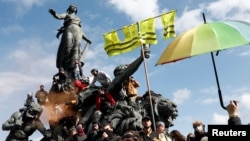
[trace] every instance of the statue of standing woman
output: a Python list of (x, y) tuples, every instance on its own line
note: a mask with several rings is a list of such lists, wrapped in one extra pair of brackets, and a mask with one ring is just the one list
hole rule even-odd
[(56, 67), (58, 68), (62, 67), (65, 71), (70, 72), (72, 72), (75, 66), (74, 66), (76, 61), (80, 62), (81, 54), (83, 54), (81, 51), (81, 42), (83, 38), (87, 43), (91, 44), (91, 42), (87, 37), (82, 30), (81, 25), (81, 19), (76, 15), (77, 13), (77, 7), (74, 5), (70, 5), (66, 12), (66, 13), (61, 14), (57, 14), (53, 9), (49, 9), (49, 13), (55, 18), (59, 20), (64, 20), (63, 28), (62, 26), (58, 31), (57, 37), (59, 37), (61, 33), (62, 34), (61, 41), (58, 49), (56, 61)]

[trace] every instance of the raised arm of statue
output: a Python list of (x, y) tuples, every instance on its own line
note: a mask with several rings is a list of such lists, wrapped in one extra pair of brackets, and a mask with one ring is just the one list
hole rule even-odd
[(143, 60), (142, 56), (140, 56), (130, 64), (128, 66), (126, 70), (120, 75), (115, 78), (116, 80), (117, 78), (118, 83), (122, 82), (126, 79), (128, 78), (135, 73), (143, 61)]
[(122, 94), (120, 93), (122, 89), (123, 85), (123, 82), (136, 72), (143, 61), (143, 57), (141, 52), (141, 55), (135, 60), (130, 64), (120, 65), (115, 68), (114, 73), (115, 78), (113, 80), (107, 89), (115, 98), (116, 99), (122, 98), (124, 94)]
[(57, 14), (54, 9), (49, 9), (49, 13), (55, 18), (60, 20), (64, 20), (65, 19), (67, 14), (65, 13), (61, 14)]
[(49, 11), (48, 11), (52, 16), (56, 17), (56, 13), (54, 9), (49, 9)]

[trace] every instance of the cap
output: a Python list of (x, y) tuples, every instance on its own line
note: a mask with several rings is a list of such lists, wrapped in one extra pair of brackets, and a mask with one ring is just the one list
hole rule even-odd
[(156, 127), (161, 126), (165, 126), (165, 123), (161, 121), (157, 121), (159, 122), (156, 122)]
[(144, 120), (150, 120), (152, 119), (148, 116), (145, 116), (141, 119)]

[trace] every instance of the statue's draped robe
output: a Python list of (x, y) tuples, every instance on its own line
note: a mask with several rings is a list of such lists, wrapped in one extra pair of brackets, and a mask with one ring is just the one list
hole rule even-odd
[(81, 55), (81, 51), (80, 50), (83, 33), (80, 24), (80, 19), (75, 15), (66, 15), (68, 16), (68, 20), (67, 17), (65, 20), (63, 32), (60, 44), (58, 49), (57, 56), (56, 64), (57, 68), (63, 67), (64, 69), (68, 69), (72, 67), (74, 64), (75, 60), (80, 60)]

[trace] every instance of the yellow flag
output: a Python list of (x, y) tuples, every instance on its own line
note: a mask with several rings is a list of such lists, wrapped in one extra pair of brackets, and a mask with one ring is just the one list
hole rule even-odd
[(157, 44), (157, 38), (155, 28), (155, 19), (153, 18), (149, 18), (149, 19), (142, 21), (138, 24), (140, 24), (140, 31), (142, 39), (144, 40), (146, 44)]
[(162, 19), (162, 23), (164, 27), (164, 34), (163, 34), (165, 39), (167, 39), (171, 37), (175, 37), (176, 36), (174, 27), (174, 23), (176, 12), (177, 11), (173, 11), (162, 15), (161, 17)]
[(104, 34), (104, 38), (105, 42), (104, 49), (108, 55), (109, 56), (113, 56), (129, 52), (140, 46), (141, 44), (142, 43), (138, 42), (140, 38), (139, 37), (137, 26), (137, 24), (131, 24), (133, 25), (126, 26), (122, 28), (123, 33), (124, 37), (124, 41), (121, 42), (118, 36), (118, 35), (117, 31), (115, 31)]
[(124, 37), (124, 41), (121, 44), (120, 49), (120, 53), (125, 53), (129, 52), (133, 50), (141, 45), (140, 42), (138, 42), (140, 38), (139, 37), (137, 24), (131, 24), (131, 25), (123, 27), (122, 29)]
[(108, 55), (109, 56), (113, 56), (119, 54), (120, 54), (119, 51), (119, 49), (121, 42), (116, 31), (111, 31), (113, 32), (106, 33), (103, 35), (104, 37), (105, 42), (104, 47), (104, 49)]

